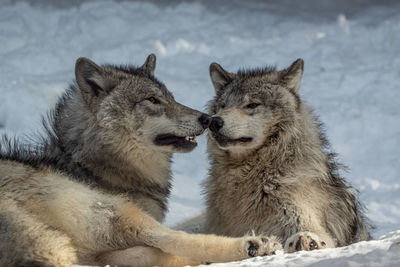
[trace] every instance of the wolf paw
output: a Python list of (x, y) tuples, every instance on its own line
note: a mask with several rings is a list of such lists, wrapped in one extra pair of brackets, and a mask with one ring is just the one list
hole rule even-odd
[(317, 249), (321, 249), (326, 248), (326, 242), (322, 241), (315, 233), (309, 232), (300, 232), (296, 234), (295, 234), (288, 238), (286, 242), (284, 247), (284, 251), (289, 253), (296, 252), (302, 250), (309, 251)]
[(247, 244), (246, 243), (247, 251), (247, 255), (250, 257), (263, 256), (270, 255), (274, 255), (278, 250), (282, 250), (282, 246), (281, 244), (276, 237), (273, 236), (269, 237), (260, 236), (258, 237), (248, 237)]
[(281, 243), (278, 239), (278, 238), (274, 236), (269, 236), (271, 237), (264, 237), (262, 238), (263, 244), (263, 255), (261, 256), (274, 255), (275, 255), (277, 251), (279, 251), (283, 250), (282, 244)]

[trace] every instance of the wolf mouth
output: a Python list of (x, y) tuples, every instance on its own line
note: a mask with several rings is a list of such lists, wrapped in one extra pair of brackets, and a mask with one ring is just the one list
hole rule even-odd
[(179, 136), (172, 134), (160, 134), (158, 135), (157, 135), (154, 141), (156, 145), (163, 146), (173, 145), (175, 147), (188, 149), (193, 148), (197, 146), (196, 137), (196, 135), (180, 136)]
[(212, 133), (212, 135), (214, 138), (218, 143), (221, 146), (233, 145), (243, 143), (248, 143), (252, 141), (254, 139), (251, 137), (242, 137), (235, 139), (228, 138), (228, 137), (219, 133)]

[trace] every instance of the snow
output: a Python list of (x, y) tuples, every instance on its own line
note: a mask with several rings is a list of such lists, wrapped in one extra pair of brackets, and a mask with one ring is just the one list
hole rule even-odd
[(287, 254), (281, 254), (265, 257), (258, 257), (238, 262), (212, 264), (216, 267), (233, 267), (238, 266), (243, 267), (252, 266), (250, 267), (259, 266), (316, 266), (343, 267), (347, 266), (351, 267), (362, 266), (399, 266), (400, 260), (400, 231), (391, 232), (391, 233), (379, 240), (367, 241), (359, 242), (346, 247), (309, 251), (310, 252), (303, 251)]
[[(300, 91), (302, 98), (319, 114), (334, 149), (350, 170), (345, 175), (354, 187), (360, 191), (360, 198), (367, 208), (367, 215), (376, 226), (373, 236), (376, 240), (355, 244), (347, 247), (253, 259), (236, 264), (237, 266), (288, 265), (358, 266), (363, 265), (393, 266), (400, 263), (400, 249), (392, 243), (400, 239), (400, 232), (388, 233), (400, 229), (400, 119), (400, 56), (400, 3), (396, 1), (334, 1), (322, 0), (290, 1), (286, 0), (256, 1), (193, 1), (187, 2), (154, 0), (150, 2), (138, 1), (57, 1), (43, 0), (26, 2), (22, 1), (0, 0), (0, 133), (20, 135), (37, 132), (40, 127), (40, 116), (53, 106), (74, 75), (73, 67), (76, 59), (83, 55), (98, 63), (141, 64), (149, 53), (155, 52), (158, 58), (156, 76), (165, 83), (179, 101), (201, 111), (214, 94), (208, 74), (208, 65), (215, 60), (228, 70), (235, 71), (239, 68), (273, 65), (283, 68), (299, 57), (305, 59), (305, 70)], [(199, 139), (199, 146), (193, 153), (173, 156), (174, 185), (170, 202), (170, 209), (165, 222), (169, 226), (201, 213), (204, 208), (200, 183), (206, 178), (208, 166), (204, 136)], [(389, 235), (380, 239), (383, 234)]]

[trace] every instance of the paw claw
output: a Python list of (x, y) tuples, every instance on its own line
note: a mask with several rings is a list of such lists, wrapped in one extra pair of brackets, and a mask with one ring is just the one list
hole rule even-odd
[(326, 244), (323, 240), (322, 242), (317, 235), (313, 233), (309, 232), (300, 232), (288, 238), (285, 245), (285, 251), (290, 253), (291, 252), (295, 252), (303, 250), (308, 251), (326, 248)]
[(267, 237), (261, 236), (263, 237), (253, 237), (249, 240), (247, 242), (247, 255), (250, 257), (274, 255), (276, 251), (281, 250), (282, 250), (282, 246), (281, 244), (276, 237), (272, 236), (273, 237)]
[(258, 244), (255, 243), (251, 241), (248, 241), (248, 256), (251, 257), (256, 257), (258, 255), (258, 251), (259, 247)]
[(318, 246), (316, 242), (314, 241), (316, 240), (312, 240), (309, 244), (309, 249), (311, 250), (318, 249)]

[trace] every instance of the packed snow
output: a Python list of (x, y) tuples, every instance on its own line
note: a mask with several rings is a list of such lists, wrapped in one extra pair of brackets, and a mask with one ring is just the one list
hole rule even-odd
[[(19, 136), (40, 131), (40, 116), (46, 114), (74, 77), (74, 64), (77, 57), (85, 56), (99, 63), (142, 64), (148, 54), (154, 52), (157, 56), (156, 76), (165, 83), (178, 101), (202, 111), (214, 93), (208, 74), (209, 63), (216, 61), (228, 70), (235, 71), (240, 68), (273, 65), (284, 68), (297, 58), (305, 59), (305, 70), (300, 91), (302, 98), (320, 115), (333, 148), (340, 156), (340, 160), (350, 168), (345, 175), (352, 185), (360, 191), (360, 198), (366, 207), (366, 214), (377, 228), (372, 233), (375, 240), (354, 244), (348, 247), (251, 259), (238, 263), (220, 264), (224, 266), (262, 266), (266, 264), (295, 266), (391, 266), (400, 265), (400, 225), (400, 56), (400, 3), (396, 1), (319, 1), (315, 0), (299, 1), (277, 0), (267, 1), (192, 1), (188, 2), (155, 0), (150, 2), (138, 1), (69, 1), (61, 2), (46, 0), (29, 2), (0, 0), (0, 132)], [(169, 211), (165, 223), (170, 226), (201, 213), (204, 208), (201, 183), (206, 178), (208, 166), (204, 136), (199, 139), (199, 147), (191, 154), (175, 155), (173, 167), (174, 182)]]

